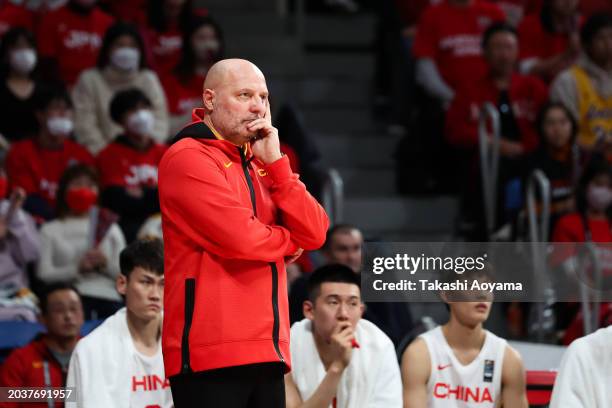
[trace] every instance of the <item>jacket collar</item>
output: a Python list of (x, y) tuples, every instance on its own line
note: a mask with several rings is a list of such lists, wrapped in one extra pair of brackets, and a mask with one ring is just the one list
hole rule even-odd
[(205, 112), (203, 108), (197, 108), (192, 110), (192, 122), (181, 130), (172, 140), (171, 145), (185, 138), (192, 138), (206, 144), (212, 145), (220, 149), (230, 157), (240, 160), (241, 151), (246, 158), (250, 160), (252, 156), (252, 152), (248, 143), (242, 146), (237, 146), (223, 138), (219, 132), (211, 126), (207, 125), (204, 120)]

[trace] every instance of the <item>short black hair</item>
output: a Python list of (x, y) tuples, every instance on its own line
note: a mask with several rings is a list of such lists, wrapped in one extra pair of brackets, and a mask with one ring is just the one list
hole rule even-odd
[(322, 248), (325, 251), (330, 249), (331, 243), (335, 235), (341, 233), (349, 233), (352, 231), (359, 231), (359, 229), (353, 225), (349, 224), (338, 224), (328, 229), (326, 235), (326, 239), (324, 244)]
[(594, 37), (603, 29), (612, 27), (612, 14), (608, 13), (595, 13), (588, 18), (582, 27), (580, 32), (580, 36), (581, 42), (584, 47), (588, 47), (591, 43)]
[(322, 284), (327, 282), (340, 283), (346, 283), (353, 284), (360, 288), (360, 276), (347, 266), (339, 264), (330, 264), (321, 267), (315, 270), (308, 279), (307, 288), (308, 299), (312, 302), (315, 302), (316, 298), (320, 295), (320, 289)]
[(143, 39), (137, 27), (130, 23), (119, 21), (110, 26), (107, 30), (103, 38), (102, 44), (98, 54), (97, 67), (101, 69), (105, 68), (110, 62), (110, 50), (114, 42), (120, 37), (124, 35), (128, 35), (134, 39), (136, 43), (140, 53), (139, 69), (147, 68), (145, 48)]
[(486, 49), (492, 37), (496, 34), (501, 32), (510, 33), (517, 37), (518, 37), (517, 31), (514, 27), (507, 23), (503, 22), (498, 22), (491, 25), (487, 28), (483, 34), (481, 45), (482, 49)]
[(72, 108), (73, 106), (72, 101), (65, 87), (58, 85), (51, 85), (43, 88), (39, 94), (34, 101), (34, 110), (38, 112), (42, 112), (46, 110), (53, 102), (58, 101), (63, 101), (67, 107)]
[(58, 183), (58, 187), (56, 191), (56, 213), (59, 218), (65, 217), (70, 211), (67, 203), (66, 196), (69, 184), (76, 179), (84, 176), (89, 178), (92, 182), (94, 184), (99, 186), (99, 179), (98, 174), (95, 168), (86, 164), (81, 163), (68, 166), (64, 171)]
[[(32, 48), (36, 51), (36, 42), (32, 33), (27, 29), (23, 27), (14, 27), (9, 30), (2, 36), (2, 40), (0, 43), (0, 77), (6, 78), (10, 70), (9, 56), (9, 52), (21, 38), (26, 40)], [(30, 77), (35, 76), (36, 68), (30, 73)]]
[(141, 104), (151, 109), (152, 104), (149, 98), (140, 89), (134, 88), (123, 90), (116, 93), (111, 100), (109, 108), (111, 119), (118, 124), (121, 124), (124, 115), (129, 111), (136, 108)]
[(120, 273), (128, 278), (135, 268), (140, 267), (146, 270), (153, 272), (158, 275), (163, 275), (164, 271), (163, 245), (160, 239), (155, 238), (153, 239), (146, 239), (136, 240), (123, 249), (120, 254)]
[(81, 298), (80, 294), (76, 287), (71, 284), (67, 282), (58, 282), (51, 284), (47, 285), (44, 287), (40, 296), (40, 309), (43, 316), (47, 314), (48, 310), (48, 302), (50, 295), (58, 291), (63, 290), (70, 290), (77, 294), (78, 297)]

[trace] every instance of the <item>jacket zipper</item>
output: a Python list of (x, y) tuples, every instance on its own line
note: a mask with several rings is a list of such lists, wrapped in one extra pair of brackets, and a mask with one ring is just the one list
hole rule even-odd
[[(276, 352), (281, 362), (286, 363), (280, 350), (279, 343), (279, 331), (280, 327), (279, 320), (278, 295), (278, 272), (276, 264), (273, 262), (269, 263), (271, 269), (272, 279), (272, 300), (273, 316), (274, 320), (273, 325), (273, 344)], [(252, 205), (255, 217), (257, 216), (255, 191), (251, 177), (248, 170), (250, 165), (245, 156), (243, 150), (239, 147), (238, 149), (240, 154), (243, 171), (249, 190)]]
[(188, 373), (192, 372), (190, 364), (189, 335), (193, 317), (195, 298), (195, 278), (189, 278), (185, 280), (185, 298), (184, 321), (184, 325), (181, 346), (182, 355), (181, 370), (182, 373)]

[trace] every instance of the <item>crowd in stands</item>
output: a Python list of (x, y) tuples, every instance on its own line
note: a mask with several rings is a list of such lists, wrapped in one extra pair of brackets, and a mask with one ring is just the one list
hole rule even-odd
[[(101, 406), (113, 406), (114, 398), (130, 398), (142, 405), (172, 405), (163, 369), (159, 336), (163, 296), (163, 267), (156, 167), (175, 133), (191, 121), (192, 109), (201, 105), (201, 87), (209, 67), (224, 56), (224, 32), (206, 10), (195, 9), (190, 0), (115, 1), (70, 0), (45, 2), (38, 9), (7, 1), (0, 2), (0, 227), (0, 321), (42, 321), (47, 331), (23, 348), (13, 351), (0, 367), (0, 386), (60, 386), (69, 383), (81, 388)], [(396, 57), (406, 69), (396, 84), (379, 71), (379, 95), (413, 141), (401, 144), (398, 158), (419, 139), (436, 185), (443, 192), (452, 185), (462, 201), (462, 231), (468, 239), (485, 240), (478, 147), (481, 107), (489, 101), (499, 112), (501, 137), (496, 230), (510, 224), (516, 240), (525, 209), (525, 184), (533, 171), (540, 168), (550, 181), (552, 199), (550, 241), (612, 243), (612, 3), (604, 0), (389, 0), (384, 2), (394, 19), (381, 36), (395, 35)], [(430, 368), (447, 360), (449, 347), (469, 350), (454, 366), (468, 365), (486, 341), (486, 353), (476, 358), (505, 364), (486, 389), (491, 400), (519, 407), (525, 400), (522, 362), (501, 338), (481, 328), (490, 310), (490, 298), (471, 308), (448, 299), (449, 322), (415, 341), (397, 357), (394, 350), (418, 323), (408, 307), (400, 303), (362, 302), (359, 285), (364, 237), (356, 226), (338, 224), (329, 230), (324, 247), (318, 253), (306, 253), (288, 268), (294, 370), (285, 377), (288, 408), (306, 403), (347, 407), (356, 399), (395, 407), (408, 393), (433, 404), (453, 393), (431, 385), (445, 379)], [(286, 104), (276, 117), (283, 152), (316, 195), (319, 153), (304, 131), (298, 111)], [(582, 335), (579, 308), (569, 304), (557, 312), (564, 317), (558, 342), (567, 344)], [(401, 191), (426, 191), (415, 186), (399, 159)], [(84, 320), (106, 320), (95, 333), (79, 341)], [(129, 366), (96, 352), (100, 346), (122, 352)], [(602, 305), (602, 326), (612, 323), (610, 304)], [(154, 375), (154, 385), (138, 390), (139, 379)], [(98, 380), (109, 384), (108, 395), (92, 389)], [(468, 325), (472, 330), (468, 341), (458, 340)], [(135, 384), (132, 395), (125, 397), (124, 383)], [(353, 2), (329, 1), (350, 9)]]

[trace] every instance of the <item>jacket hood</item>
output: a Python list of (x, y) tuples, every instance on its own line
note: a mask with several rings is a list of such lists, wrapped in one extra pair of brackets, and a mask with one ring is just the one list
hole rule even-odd
[(186, 126), (171, 140), (170, 145), (174, 144), (179, 141), (186, 138), (192, 138), (207, 144), (213, 145), (222, 150), (231, 157), (234, 156), (238, 158), (240, 157), (240, 153), (243, 152), (246, 158), (250, 159), (252, 155), (249, 144), (248, 143), (241, 147), (235, 145), (229, 141), (217, 138), (217, 137), (205, 122), (203, 121), (206, 114), (203, 108), (197, 108), (192, 110), (192, 123)]

